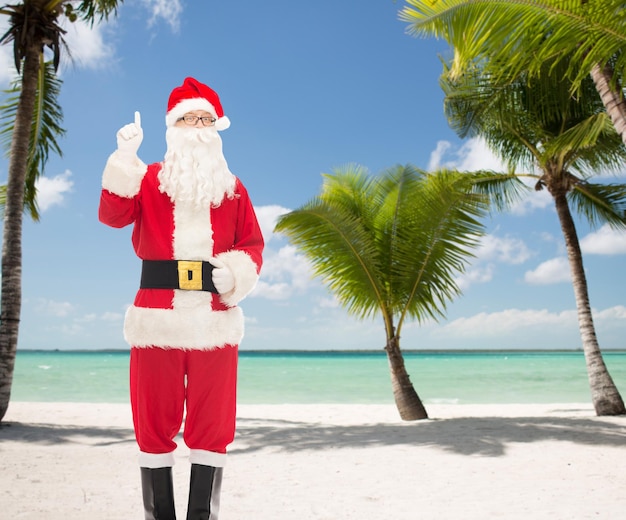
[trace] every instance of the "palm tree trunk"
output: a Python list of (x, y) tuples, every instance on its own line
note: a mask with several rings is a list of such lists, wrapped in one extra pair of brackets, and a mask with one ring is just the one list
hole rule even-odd
[(417, 393), (414, 388), (406, 369), (402, 353), (399, 346), (399, 340), (397, 336), (393, 336), (388, 342), (385, 348), (389, 362), (391, 374), (392, 389), (396, 405), (402, 419), (407, 421), (414, 420), (427, 419), (428, 415)]
[(611, 83), (613, 80), (614, 72), (611, 66), (608, 64), (603, 68), (596, 64), (592, 69), (591, 76), (608, 114), (615, 128), (621, 137), (626, 146), (626, 101), (622, 92), (622, 89), (619, 84), (615, 87), (611, 89)]
[(561, 193), (554, 196), (558, 216), (566, 244), (577, 308), (579, 326), (586, 363), (592, 401), (597, 415), (621, 415), (626, 413), (623, 400), (606, 367), (598, 344), (589, 301), (588, 289), (578, 237), (565, 194)]
[(17, 346), (21, 308), (22, 250), (22, 228), (24, 205), (24, 191), (30, 141), (31, 121), (36, 99), (37, 80), (40, 63), (41, 45), (31, 45), (26, 51), (23, 67), (22, 86), (12, 138), (8, 176), (7, 195), (4, 217), (3, 240), (1, 270), (2, 278), (0, 312), (0, 422), (4, 417), (9, 406)]

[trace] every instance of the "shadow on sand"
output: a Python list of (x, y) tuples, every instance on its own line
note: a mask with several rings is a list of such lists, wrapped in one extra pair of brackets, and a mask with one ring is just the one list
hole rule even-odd
[(285, 451), (314, 450), (332, 447), (336, 449), (375, 446), (434, 446), (447, 451), (465, 455), (502, 456), (508, 443), (529, 443), (546, 440), (561, 441), (584, 445), (626, 446), (626, 416), (621, 424), (600, 419), (549, 417), (517, 417), (513, 418), (493, 417), (465, 417), (396, 424), (380, 424), (345, 426), (328, 426), (276, 420), (275, 426), (253, 426), (254, 419), (239, 420), (238, 441), (247, 444), (246, 448), (236, 447), (230, 453), (257, 451), (261, 447), (265, 448), (272, 447)]
[(56, 445), (69, 443), (78, 444), (88, 444), (94, 446), (106, 446), (130, 442), (135, 442), (133, 429), (123, 428), (99, 427), (92, 427), (38, 423), (7, 422), (0, 424), (0, 442), (14, 441), (44, 445)]
[[(529, 443), (546, 440), (567, 442), (582, 445), (626, 446), (626, 417), (609, 419), (576, 417), (465, 417), (390, 424), (328, 425), (298, 421), (246, 418), (238, 419), (237, 438), (230, 450), (230, 454), (255, 452), (260, 450), (271, 449), (287, 452), (292, 451), (374, 447), (378, 446), (433, 447), (464, 455), (480, 455), (493, 457), (502, 456), (508, 443)], [(133, 429), (123, 428), (91, 427), (64, 425), (15, 423), (3, 423), (0, 427), (0, 441), (15, 441), (47, 445), (74, 443), (102, 446), (134, 442)]]

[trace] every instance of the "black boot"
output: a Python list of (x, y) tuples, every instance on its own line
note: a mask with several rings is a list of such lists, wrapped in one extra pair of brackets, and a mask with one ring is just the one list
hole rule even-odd
[(197, 464), (191, 464), (191, 471), (187, 520), (218, 520), (219, 502), (221, 488), (222, 472), (222, 468), (219, 468)]
[(172, 475), (172, 467), (152, 468), (141, 467), (141, 477), (144, 508), (145, 516), (145, 520), (176, 520)]

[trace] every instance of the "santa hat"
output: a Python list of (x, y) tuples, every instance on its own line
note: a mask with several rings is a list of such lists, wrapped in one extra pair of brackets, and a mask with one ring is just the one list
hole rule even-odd
[(187, 113), (194, 110), (203, 110), (209, 112), (215, 116), (217, 120), (214, 127), (218, 130), (226, 130), (230, 125), (230, 121), (224, 114), (219, 98), (216, 92), (206, 85), (199, 82), (191, 77), (187, 77), (181, 86), (174, 88), (170, 95), (168, 102), (166, 118), (166, 123), (167, 127), (174, 126), (177, 120)]

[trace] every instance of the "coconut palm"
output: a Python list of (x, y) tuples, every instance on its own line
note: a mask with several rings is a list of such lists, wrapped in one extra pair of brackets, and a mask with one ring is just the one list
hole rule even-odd
[(626, 75), (626, 9), (623, 0), (586, 1), (582, 0), (447, 0), (406, 0), (407, 4), (401, 12), (401, 19), (410, 23), (409, 32), (418, 35), (442, 37), (454, 48), (454, 57), (451, 72), (453, 78), (460, 78), (466, 69), (478, 62), (494, 77), (515, 77), (522, 72), (538, 75), (544, 62), (566, 64), (565, 74), (570, 78), (572, 91), (576, 92), (585, 77), (591, 75), (605, 107), (622, 140), (626, 145), (626, 103), (623, 92), (623, 82)]
[[(65, 134), (65, 130), (60, 127), (62, 119), (62, 111), (57, 101), (60, 93), (61, 80), (55, 75), (53, 62), (45, 62), (41, 70), (41, 76), (38, 82), (35, 105), (37, 107), (32, 120), (28, 162), (25, 180), (24, 207), (34, 221), (39, 221), (40, 216), (36, 196), (36, 181), (43, 173), (50, 151), (62, 157), (62, 151), (57, 139)], [(10, 161), (10, 154), (14, 123), (21, 90), (21, 77), (18, 76), (13, 82), (11, 88), (4, 93), (8, 95), (5, 103), (0, 108), (0, 143)], [(4, 208), (6, 204), (7, 186), (3, 184), (0, 188), (0, 207)]]
[[(0, 15), (9, 16), (9, 29), (0, 39), (0, 43), (13, 45), (15, 67), (21, 78), (21, 85), (14, 113), (5, 201), (1, 274), (2, 278), (0, 320), (0, 420), (4, 418), (10, 398), (21, 311), (22, 221), (25, 204), (31, 213), (37, 215), (34, 187), (37, 175), (41, 173), (50, 148), (57, 152), (55, 137), (63, 133), (59, 125), (61, 115), (54, 100), (56, 87), (44, 59), (44, 49), (48, 48), (52, 54), (52, 70), (55, 75), (64, 46), (63, 31), (58, 22), (64, 17), (71, 23), (79, 18), (90, 23), (104, 19), (116, 12), (121, 0), (83, 0), (79, 1), (59, 0), (26, 0), (20, 3), (0, 7)], [(52, 135), (45, 135), (46, 129), (54, 131)], [(3, 137), (7, 139), (7, 133), (3, 130)]]
[(275, 230), (282, 233), (312, 262), (314, 272), (328, 287), (348, 313), (362, 319), (382, 315), (386, 337), (385, 349), (389, 361), (393, 394), (402, 420), (425, 419), (428, 415), (409, 378), (400, 347), (400, 339), (403, 326), (409, 319), (421, 320), (442, 318), (447, 303), (460, 293), (453, 276), (463, 270), (483, 230), (479, 219), (488, 210), (487, 197), (470, 192), (471, 177), (444, 170), (431, 175), (410, 166), (396, 166), (373, 178), (361, 167), (353, 166), (324, 175), (322, 193), (300, 208), (280, 217)]
[(480, 66), (468, 71), (460, 78), (444, 73), (441, 82), (445, 93), (444, 108), (449, 121), (460, 137), (481, 136), (512, 172), (516, 168), (527, 168), (516, 174), (492, 175), (499, 182), (495, 188), (486, 176), (477, 186), (492, 195), (499, 195), (502, 202), (509, 178), (517, 191), (520, 177), (533, 178), (535, 190), (547, 189), (553, 199), (565, 241), (578, 313), (578, 321), (587, 368), (592, 400), (597, 415), (616, 415), (626, 413), (623, 401), (603, 361), (593, 322), (583, 261), (572, 211), (577, 212), (593, 226), (605, 223), (617, 229), (626, 229), (626, 184), (593, 183), (592, 177), (598, 173), (619, 172), (626, 160), (626, 148), (609, 119), (592, 81), (588, 76), (582, 79), (576, 97), (571, 96), (571, 82), (565, 78), (565, 62), (553, 64), (547, 63), (539, 75), (520, 75), (516, 81), (502, 83)]

